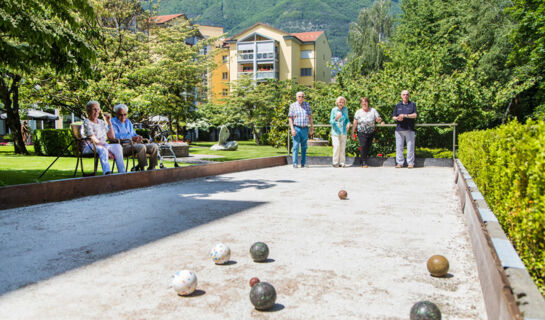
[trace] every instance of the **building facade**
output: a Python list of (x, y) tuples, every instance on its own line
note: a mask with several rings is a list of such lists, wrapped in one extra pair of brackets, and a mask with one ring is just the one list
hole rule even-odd
[(327, 83), (331, 82), (331, 72), (327, 65), (331, 59), (331, 50), (325, 33), (321, 31), (298, 33), (288, 33), (263, 23), (258, 23), (225, 41), (229, 44), (229, 55), (228, 68), (230, 81), (234, 81), (242, 77), (247, 76), (259, 82), (269, 79), (284, 80), (291, 79), (308, 86), (312, 86), (317, 80)]

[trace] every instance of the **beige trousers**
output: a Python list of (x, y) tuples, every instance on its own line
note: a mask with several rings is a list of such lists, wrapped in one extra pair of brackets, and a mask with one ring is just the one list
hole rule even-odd
[(345, 153), (347, 137), (346, 135), (340, 135), (338, 136), (332, 135), (333, 153), (332, 164), (335, 165), (344, 165), (345, 163)]
[[(147, 163), (146, 153), (150, 155), (150, 162), (149, 167), (153, 169), (156, 165), (157, 167), (158, 147), (156, 143), (141, 144), (135, 143), (133, 146), (135, 155), (137, 156), (138, 162), (138, 166), (141, 170), (145, 170)], [(123, 153), (126, 157), (131, 155), (131, 148), (130, 144), (123, 144)]]

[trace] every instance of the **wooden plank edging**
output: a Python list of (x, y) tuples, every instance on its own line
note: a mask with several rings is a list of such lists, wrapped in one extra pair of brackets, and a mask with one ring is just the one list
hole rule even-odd
[[(455, 176), (455, 183), (458, 190), (461, 205), (468, 227), (475, 257), (487, 313), (489, 319), (523, 319), (530, 320), (545, 319), (545, 301), (539, 292), (525, 268), (511, 267), (502, 262), (493, 241), (499, 239), (508, 241), (507, 237), (485, 202), (469, 174), (458, 160), (454, 162)], [(481, 216), (481, 210), (487, 214), (491, 213), (492, 217)]]

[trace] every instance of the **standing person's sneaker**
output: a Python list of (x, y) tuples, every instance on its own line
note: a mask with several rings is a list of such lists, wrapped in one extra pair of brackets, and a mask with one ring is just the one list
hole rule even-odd
[(368, 165), (366, 164), (362, 164), (361, 167), (364, 168), (368, 168)]
[(414, 165), (410, 164), (408, 165), (408, 169), (410, 169), (414, 168)]
[(309, 168), (309, 165), (307, 164), (303, 165), (301, 165), (301, 168)]
[(340, 166), (337, 164), (332, 164), (332, 166), (336, 168)]
[(395, 168), (402, 168), (402, 166), (398, 164), (396, 164)]
[(293, 168), (296, 169), (297, 167), (296, 163), (295, 165), (294, 163)]

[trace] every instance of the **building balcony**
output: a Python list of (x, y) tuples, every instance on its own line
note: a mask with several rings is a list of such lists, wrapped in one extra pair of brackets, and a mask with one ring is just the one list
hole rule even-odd
[(278, 72), (272, 71), (258, 71), (256, 75), (256, 80), (274, 79), (278, 79)]
[(238, 73), (239, 79), (242, 76), (247, 76), (245, 77), (253, 78), (254, 76), (254, 72), (247, 72), (239, 71)]

